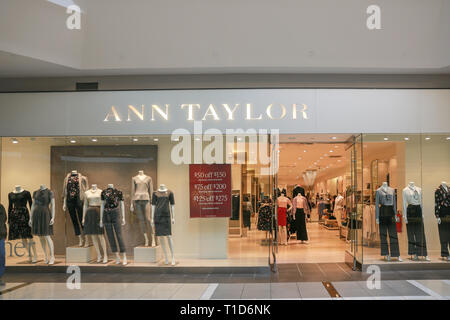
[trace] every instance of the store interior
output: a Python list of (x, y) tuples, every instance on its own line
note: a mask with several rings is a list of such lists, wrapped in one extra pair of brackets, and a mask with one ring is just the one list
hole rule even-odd
[[(52, 191), (55, 199), (55, 217), (52, 238), (55, 260), (54, 265), (68, 265), (67, 248), (78, 248), (81, 243), (68, 210), (63, 210), (65, 177), (75, 171), (88, 179), (87, 189), (92, 189), (94, 183), (102, 191), (111, 185), (122, 192), (125, 222), (121, 228), (125, 250), (119, 254), (120, 264), (131, 266), (267, 266), (271, 248), (270, 239), (274, 238), (277, 263), (303, 263), (344, 262), (346, 253), (350, 251), (352, 237), (357, 238), (360, 246), (359, 257), (364, 263), (429, 263), (447, 261), (442, 251), (442, 238), (448, 235), (448, 223), (444, 218), (439, 224), (435, 214), (435, 192), (441, 185), (450, 180), (450, 135), (430, 135), (370, 134), (359, 136), (348, 134), (280, 135), (277, 156), (279, 165), (276, 172), (265, 170), (267, 166), (248, 161), (251, 143), (247, 143), (244, 151), (235, 150), (224, 157), (237, 157), (238, 152), (245, 152), (247, 161), (240, 164), (232, 164), (232, 211), (229, 218), (190, 218), (189, 205), (189, 165), (169, 162), (172, 152), (177, 143), (168, 136), (51, 137), (1, 138), (1, 202), (10, 215), (10, 194), (25, 189), (32, 194), (44, 186)], [(131, 180), (141, 172), (151, 177), (153, 190), (158, 190), (163, 183), (174, 194), (174, 220), (170, 237), (154, 237), (149, 203), (145, 205), (146, 226), (131, 205), (135, 199)], [(401, 261), (397, 261), (395, 252), (389, 258), (381, 252), (380, 228), (376, 221), (375, 204), (377, 191), (385, 183), (394, 190), (398, 217), (395, 226)], [(32, 240), (15, 239), (7, 241), (7, 265), (48, 265), (43, 248), (47, 240), (33, 234)], [(405, 204), (403, 192), (413, 182), (421, 196), (422, 229), (409, 234), (404, 218)], [(90, 247), (92, 257), (85, 265), (115, 265), (117, 260), (107, 236), (104, 232), (105, 242), (98, 238), (100, 257), (96, 254), (94, 237), (85, 236), (82, 246)], [(138, 262), (135, 258), (135, 247), (158, 246), (153, 263)], [(30, 261), (30, 242), (34, 242), (37, 258)], [(355, 228), (349, 222), (349, 212), (355, 212)], [(426, 246), (427, 251), (416, 257), (413, 251)], [(300, 225), (298, 213), (304, 214), (305, 222)], [(388, 248), (392, 251), (392, 238), (388, 238)], [(166, 256), (161, 246), (161, 241), (165, 241)], [(277, 211), (286, 205), (286, 213)], [(305, 236), (306, 229), (306, 242), (296, 238)], [(417, 240), (417, 234), (423, 234), (422, 240)], [(278, 199), (283, 193), (287, 199)], [(295, 199), (296, 212), (292, 212)]]

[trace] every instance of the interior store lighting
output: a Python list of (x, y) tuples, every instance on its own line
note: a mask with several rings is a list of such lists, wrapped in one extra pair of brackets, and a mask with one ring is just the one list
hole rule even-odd
[(16, 138), (12, 138), (12, 143), (14, 144), (18, 144), (19, 142)]

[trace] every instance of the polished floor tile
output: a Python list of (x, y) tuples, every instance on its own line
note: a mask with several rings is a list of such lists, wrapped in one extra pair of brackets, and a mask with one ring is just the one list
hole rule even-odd
[(270, 283), (246, 283), (244, 286), (242, 293), (241, 299), (270, 299)]
[(199, 300), (202, 296), (205, 291), (208, 287), (208, 285), (206, 284), (193, 284), (189, 283), (187, 284), (183, 284), (183, 286), (178, 290), (176, 292), (170, 299), (175, 300)]
[(235, 283), (237, 284), (231, 283), (222, 283), (220, 284), (219, 284), (211, 298), (212, 299), (240, 299), (244, 288), (244, 284), (240, 283)]
[(327, 291), (323, 285), (322, 282), (297, 282), (297, 285), (299, 289), (300, 295), (302, 299), (309, 298), (331, 298)]
[(270, 286), (270, 295), (271, 299), (299, 299), (301, 298), (300, 293), (298, 287), (295, 282), (290, 282), (286, 283), (271, 283)]

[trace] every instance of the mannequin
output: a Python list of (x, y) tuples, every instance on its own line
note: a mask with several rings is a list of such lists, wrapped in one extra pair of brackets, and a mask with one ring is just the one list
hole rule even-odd
[[(46, 264), (53, 265), (55, 261), (54, 254), (54, 245), (51, 236), (53, 233), (53, 227), (55, 216), (55, 199), (52, 191), (48, 189), (45, 185), (41, 185), (39, 190), (35, 191), (33, 195), (34, 202), (31, 209), (29, 224), (32, 229), (33, 234), (39, 237), (44, 253), (44, 261)], [(48, 247), (49, 251), (47, 254), (47, 248)], [(50, 204), (50, 210), (48, 209)]]
[(414, 182), (409, 182), (408, 186), (404, 188), (402, 193), (403, 197), (403, 217), (407, 228), (408, 242), (408, 253), (411, 257), (411, 260), (416, 260), (417, 262), (419, 256), (424, 256), (426, 261), (431, 261), (427, 255), (427, 249), (423, 221), (424, 221), (423, 208), (422, 192), (421, 188), (415, 186)]
[[(152, 178), (144, 174), (144, 170), (139, 170), (138, 175), (132, 178), (131, 197), (131, 202), (130, 211), (135, 212), (140, 222), (141, 230), (144, 236), (144, 244), (146, 247), (149, 246), (149, 239), (147, 230), (149, 229), (150, 225), (149, 220), (147, 216), (147, 207), (151, 199), (150, 199), (153, 192), (153, 185)], [(152, 236), (152, 246), (155, 246), (155, 241), (153, 232), (151, 232)]]
[(106, 243), (104, 235), (104, 228), (100, 228), (100, 217), (101, 195), (101, 190), (98, 189), (96, 184), (93, 184), (91, 188), (87, 191), (85, 193), (83, 208), (83, 215), (82, 224), (84, 228), (85, 234), (90, 236), (94, 245), (97, 255), (97, 261), (98, 263), (102, 261), (101, 253), (99, 245), (100, 242), (104, 255), (103, 258), (103, 264), (108, 262)]
[[(126, 248), (123, 240), (121, 226), (126, 225), (125, 214), (125, 207), (122, 192), (114, 188), (114, 184), (108, 184), (107, 189), (103, 190), (101, 194), (100, 221), (100, 228), (105, 227), (111, 248), (112, 252), (116, 255), (116, 265), (121, 263), (119, 251), (117, 249), (116, 238), (119, 245), (120, 253), (123, 253), (123, 265), (127, 264)], [(120, 214), (123, 220), (120, 223)]]
[(88, 179), (81, 174), (76, 171), (78, 170), (73, 170), (67, 174), (64, 180), (63, 191), (63, 211), (66, 211), (68, 208), (69, 213), (74, 229), (75, 234), (79, 239), (79, 246), (82, 247), (84, 240), (82, 221), (83, 211), (83, 204), (85, 191), (88, 189)]
[(165, 242), (166, 238), (169, 245), (172, 260), (171, 265), (173, 266), (176, 264), (174, 255), (173, 244), (171, 233), (171, 224), (175, 224), (175, 203), (173, 193), (163, 184), (161, 184), (158, 190), (153, 193), (152, 198), (152, 208), (151, 223), (154, 228), (156, 236), (160, 238), (159, 241), (162, 247), (164, 253), (166, 266), (169, 262)]
[(344, 198), (339, 192), (335, 200), (335, 203), (333, 211), (334, 215), (336, 218), (339, 226), (343, 225), (342, 224), (342, 220), (344, 205)]
[[(396, 203), (397, 201), (394, 189), (389, 187), (387, 182), (383, 182), (381, 187), (376, 192), (376, 203), (375, 207), (376, 211), (376, 222), (379, 226), (380, 231), (381, 255), (385, 257), (385, 260), (390, 261), (391, 257), (397, 257), (400, 263), (402, 260), (400, 255), (396, 225), (398, 218), (396, 215)], [(389, 236), (389, 246), (387, 239)], [(390, 244), (390, 250), (388, 249)]]
[(30, 216), (27, 205), (31, 208), (32, 206), (32, 198), (30, 193), (22, 188), (20, 185), (16, 185), (13, 191), (8, 196), (9, 203), (8, 207), (9, 241), (17, 240), (21, 239), (24, 247), (28, 252), (30, 263), (37, 263), (37, 255), (35, 243), (32, 235), (31, 228), (29, 225)]
[(439, 236), (441, 245), (441, 258), (444, 260), (450, 261), (449, 251), (450, 241), (450, 191), (448, 186), (446, 182), (442, 181), (439, 187), (435, 191), (435, 215), (437, 219), (438, 225)]
[[(292, 204), (289, 198), (288, 198), (283, 194), (277, 198), (278, 212), (278, 219), (279, 236), (279, 240), (281, 245), (287, 245), (287, 232), (286, 228), (287, 224), (287, 212), (291, 210), (292, 208)], [(290, 206), (288, 210), (287, 208), (288, 204)]]
[(310, 214), (310, 211), (307, 199), (299, 192), (292, 202), (292, 214), (295, 215), (295, 222), (297, 233), (297, 241), (300, 241), (302, 243), (307, 243), (308, 237), (306, 226), (306, 218), (307, 214)]
[(302, 187), (298, 184), (296, 184), (293, 190), (293, 200), (299, 193), (303, 196), (305, 196), (305, 191), (303, 187)]

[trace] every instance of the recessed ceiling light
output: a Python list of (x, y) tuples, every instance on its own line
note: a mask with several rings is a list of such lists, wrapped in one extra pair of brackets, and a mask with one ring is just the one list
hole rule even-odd
[(96, 138), (92, 138), (91, 140), (92, 142), (96, 142), (99, 140)]
[(157, 138), (152, 139), (156, 142), (158, 142), (160, 140)]
[(12, 138), (12, 143), (14, 144), (18, 144), (19, 142), (16, 138)]
[(340, 158), (338, 161), (339, 162), (341, 162)]
[(338, 148), (340, 146), (335, 145), (334, 148)]
[(331, 150), (329, 152), (331, 153), (335, 151)]
[(302, 157), (298, 157), (298, 160), (302, 160)]
[(178, 138), (174, 138), (171, 140), (177, 142), (181, 139)]
[(426, 137), (425, 140), (430, 140), (431, 138), (430, 137)]
[(405, 137), (404, 140), (408, 141), (410, 139), (407, 137)]
[(138, 138), (133, 138), (132, 140), (135, 142), (139, 141)]
[(71, 141), (70, 139), (70, 143), (74, 144), (75, 142), (76, 144), (76, 140), (72, 139)]
[(308, 152), (306, 151), (308, 150), (304, 150), (304, 153)]
[(242, 141), (242, 139), (243, 138), (239, 137), (238, 136), (237, 141)]
[(450, 137), (447, 137), (446, 140), (450, 140)]
[(386, 136), (384, 139), (385, 141), (389, 140)]
[(334, 136), (330, 139), (336, 140), (338, 138)]

